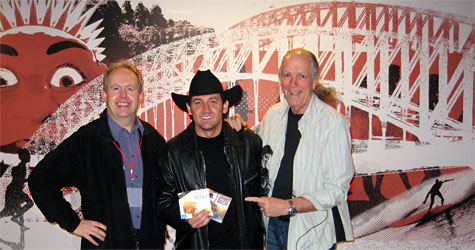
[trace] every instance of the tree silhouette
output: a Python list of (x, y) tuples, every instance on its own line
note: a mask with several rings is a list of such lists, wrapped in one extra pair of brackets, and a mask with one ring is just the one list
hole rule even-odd
[(131, 3), (130, 1), (126, 1), (123, 3), (124, 15), (124, 20), (126, 24), (129, 24), (135, 26), (134, 14), (134, 10), (132, 8)]
[(168, 24), (167, 20), (164, 17), (162, 13), (162, 9), (157, 5), (153, 5), (150, 11), (150, 25), (164, 29), (167, 28)]
[(150, 10), (141, 2), (138, 3), (134, 11), (130, 0), (124, 1), (121, 8), (116, 0), (108, 0), (103, 4), (98, 0), (91, 0), (86, 8), (91, 8), (96, 5), (100, 4), (91, 18), (88, 23), (89, 24), (102, 20), (99, 27), (103, 28), (99, 36), (105, 38), (99, 46), (105, 48), (103, 54), (107, 57), (102, 61), (107, 64), (120, 59), (127, 59), (161, 45), (181, 39), (205, 33), (214, 32), (212, 28), (198, 28), (186, 20), (176, 21), (164, 17), (162, 10), (157, 4), (153, 5)]
[(172, 27), (175, 26), (175, 21), (173, 19), (169, 19), (168, 22), (168, 27)]
[(104, 37), (104, 41), (101, 43), (101, 47), (105, 47), (106, 49), (103, 53), (106, 57), (104, 61), (108, 63), (112, 62), (124, 57), (127, 49), (127, 45), (125, 44), (118, 31), (119, 27), (124, 21), (124, 16), (122, 15), (122, 11), (119, 5), (116, 1), (112, 0), (108, 0), (106, 3), (99, 6), (89, 21), (89, 23), (92, 23), (102, 19), (102, 23), (100, 25), (103, 29), (99, 36)]
[(140, 32), (144, 27), (149, 25), (150, 21), (150, 12), (141, 2), (137, 4), (134, 15), (135, 22), (135, 26)]

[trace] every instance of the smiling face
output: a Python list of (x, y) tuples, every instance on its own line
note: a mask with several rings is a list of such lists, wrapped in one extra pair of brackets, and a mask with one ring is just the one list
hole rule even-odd
[(107, 113), (117, 123), (130, 131), (132, 128), (139, 105), (144, 101), (144, 94), (140, 87), (139, 80), (134, 72), (125, 68), (117, 68), (110, 72), (108, 77), (108, 81), (105, 88), (101, 93), (103, 98), (107, 104)]
[(220, 94), (211, 94), (207, 95), (194, 96), (191, 98), (190, 104), (186, 104), (187, 106), (188, 114), (192, 116), (195, 123), (195, 130), (198, 136), (208, 138), (212, 138), (217, 136), (221, 133), (223, 118), (223, 114), (226, 114), (228, 111), (228, 103), (227, 99), (223, 104)]
[(290, 54), (283, 58), (281, 67), (280, 84), (285, 98), (289, 104), (293, 113), (296, 114), (303, 114), (308, 106), (311, 100), (313, 94), (313, 90), (317, 83), (317, 79), (314, 80), (310, 58), (307, 54)]
[(62, 104), (88, 82), (105, 72), (106, 67), (95, 61), (93, 53), (74, 39), (70, 39), (60, 36), (54, 36), (43, 33), (26, 34), (21, 32), (14, 34), (7, 34), (1, 37), (0, 44), (0, 88), (1, 114), (0, 125), (1, 135), (0, 139), (1, 151), (6, 152), (15, 152), (24, 145), (34, 133), (58, 108)]

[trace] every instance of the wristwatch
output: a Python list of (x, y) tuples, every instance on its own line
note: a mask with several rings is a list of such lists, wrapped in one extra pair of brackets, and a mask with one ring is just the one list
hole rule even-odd
[(297, 211), (293, 203), (292, 199), (289, 199), (288, 202), (289, 203), (288, 216), (290, 216), (291, 217), (296, 215)]

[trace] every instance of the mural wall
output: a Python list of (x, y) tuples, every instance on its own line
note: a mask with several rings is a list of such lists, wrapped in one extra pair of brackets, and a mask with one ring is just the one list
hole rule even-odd
[[(109, 63), (122, 58), (132, 60), (140, 67), (145, 79), (145, 101), (138, 114), (168, 139), (181, 132), (191, 120), (175, 106), (170, 97), (171, 92), (185, 93), (194, 74), (199, 69), (211, 69), (228, 89), (238, 83), (244, 90), (244, 99), (230, 114), (239, 113), (251, 127), (257, 125), (267, 110), (281, 98), (277, 75), (279, 62), (287, 50), (297, 47), (305, 47), (313, 51), (319, 60), (322, 84), (335, 88), (339, 102), (334, 105), (348, 120), (353, 138), (353, 154), (356, 174), (348, 197), (356, 241), (339, 245), (339, 249), (375, 249), (391, 247), (398, 249), (471, 248), (475, 243), (474, 201), (475, 179), (475, 123), (474, 119), (475, 53), (475, 3), (471, 1), (446, 1), (409, 3), (404, 1), (339, 2), (335, 1), (242, 1), (233, 5), (211, 0), (197, 4), (192, 1), (157, 1), (17, 0), (1, 0), (0, 5), (0, 98), (1, 105), (0, 133), (0, 249), (76, 249), (80, 247), (78, 238), (47, 222), (34, 204), (29, 194), (26, 178), (41, 158), (81, 126), (98, 117), (106, 106), (100, 98), (101, 76)], [(80, 194), (72, 187), (62, 191), (80, 216)], [(213, 14), (202, 14), (205, 9)]]

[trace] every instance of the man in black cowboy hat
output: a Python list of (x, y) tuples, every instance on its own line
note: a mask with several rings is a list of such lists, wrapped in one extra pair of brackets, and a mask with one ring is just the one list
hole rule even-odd
[[(184, 131), (172, 139), (167, 143), (168, 149), (164, 151), (157, 198), (159, 217), (176, 230), (175, 248), (212, 249), (263, 249), (264, 230), (260, 211), (257, 204), (243, 201), (245, 197), (258, 195), (260, 184), (260, 159), (262, 144), (260, 139), (252, 130), (245, 129), (237, 133), (223, 120), (229, 109), (240, 101), (242, 97), (242, 88), (238, 85), (224, 92), (220, 81), (209, 70), (198, 71), (192, 79), (188, 95), (181, 95), (172, 93), (173, 100), (180, 109), (188, 113), (193, 120)], [(209, 219), (209, 212), (202, 210), (198, 215), (186, 220), (181, 220), (178, 202), (178, 193), (201, 189), (208, 188), (233, 198), (221, 224)]]

